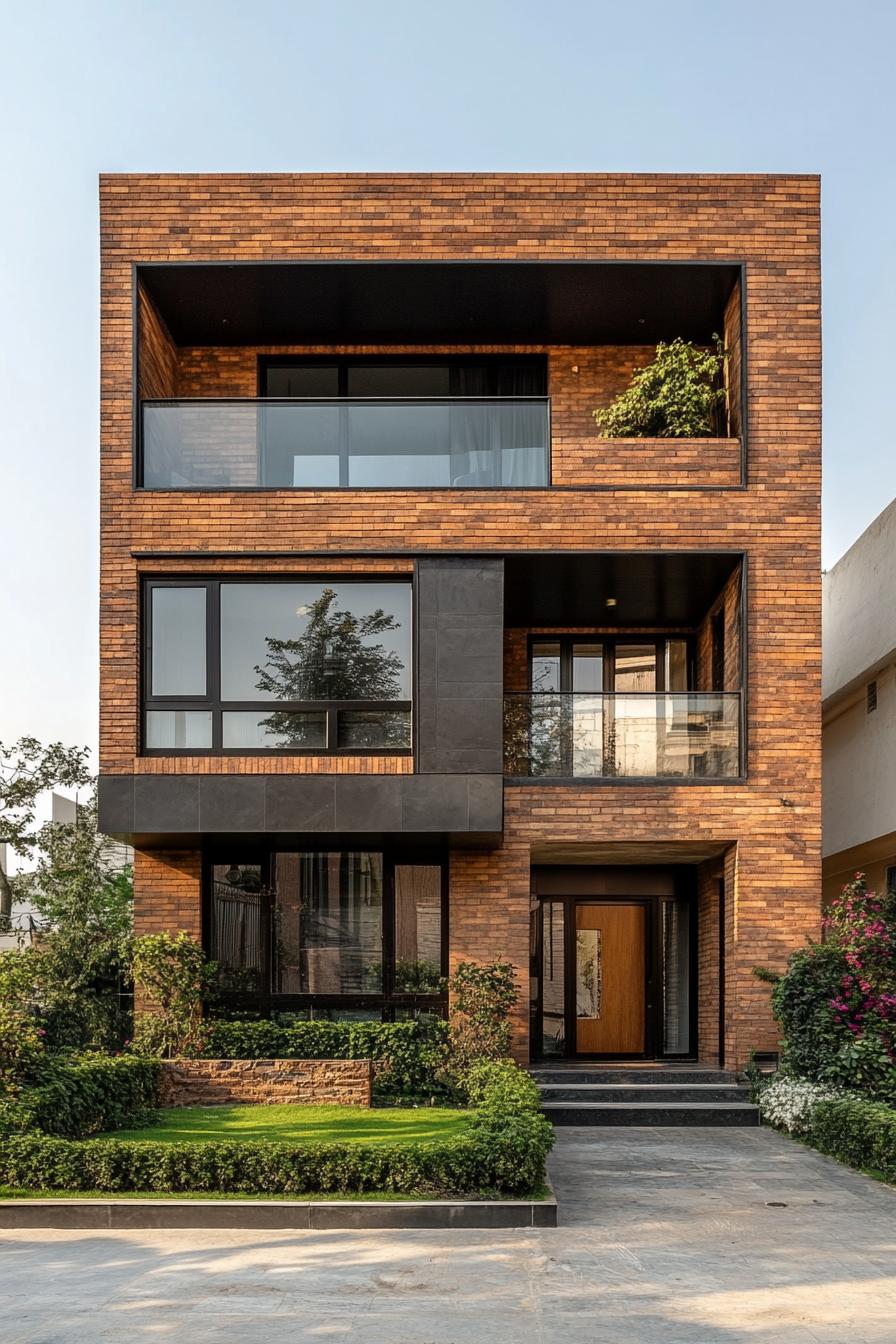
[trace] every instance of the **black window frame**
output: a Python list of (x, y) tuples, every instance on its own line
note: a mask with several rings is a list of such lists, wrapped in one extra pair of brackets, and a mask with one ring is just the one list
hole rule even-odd
[[(257, 393), (259, 398), (284, 400), (280, 394), (267, 392), (268, 370), (289, 367), (337, 367), (338, 398), (348, 398), (348, 375), (350, 367), (430, 367), (449, 366), (449, 397), (464, 395), (457, 389), (455, 373), (462, 368), (483, 367), (487, 375), (487, 386), (479, 396), (483, 398), (499, 398), (505, 395), (498, 391), (498, 375), (501, 367), (516, 366), (539, 370), (541, 374), (541, 389), (528, 395), (546, 399), (549, 394), (549, 365), (547, 353), (520, 355), (495, 353), (478, 355), (427, 354), (397, 353), (370, 355), (335, 354), (303, 355), (258, 355), (257, 360)], [(359, 400), (372, 400), (365, 396)]]
[[(236, 840), (209, 848), (203, 855), (201, 923), (201, 943), (208, 958), (214, 954), (213, 905), (213, 870), (215, 866), (261, 867), (262, 978), (263, 989), (259, 992), (220, 991), (217, 995), (225, 1012), (247, 1010), (268, 1018), (273, 1013), (337, 1009), (362, 1011), (379, 1009), (384, 1022), (396, 1021), (396, 1011), (421, 1011), (446, 1017), (448, 1002), (447, 988), (433, 994), (395, 991), (395, 867), (408, 866), (438, 866), (441, 871), (441, 899), (440, 954), (442, 978), (447, 979), (449, 966), (449, 858), (444, 846), (398, 846), (382, 844), (344, 843), (321, 836), (316, 843), (257, 845)], [(326, 853), (344, 854), (373, 853), (381, 855), (383, 866), (382, 930), (383, 990), (358, 994), (274, 994), (272, 988), (271, 930), (274, 893), (271, 881), (272, 861), (276, 854)]]
[[(413, 576), (386, 574), (331, 574), (317, 572), (267, 575), (229, 573), (216, 576), (175, 575), (145, 576), (142, 582), (141, 602), (140, 755), (156, 757), (179, 756), (320, 756), (345, 757), (368, 756), (414, 756), (414, 703), (416, 656), (415, 598)], [(304, 582), (401, 584), (410, 590), (411, 641), (408, 668), (411, 680), (411, 696), (408, 700), (222, 701), (220, 674), (221, 625), (220, 618), (220, 587), (230, 583), (288, 584)], [(158, 696), (152, 694), (152, 592), (158, 588), (206, 588), (206, 694), (202, 696)], [(301, 746), (229, 747), (223, 746), (223, 715), (227, 712), (256, 712), (264, 714), (276, 711), (324, 714), (326, 721), (326, 745)], [(411, 745), (375, 747), (337, 744), (340, 712), (395, 711), (409, 714)], [(212, 717), (212, 736), (210, 747), (148, 747), (147, 716), (150, 711), (184, 711), (209, 709)]]
[[(687, 694), (696, 691), (696, 640), (692, 632), (670, 632), (660, 635), (653, 633), (642, 634), (635, 630), (630, 633), (590, 634), (585, 635), (549, 632), (529, 634), (527, 648), (527, 692), (532, 695), (572, 693), (574, 646), (603, 647), (603, 691), (593, 693), (608, 695), (613, 693), (612, 685), (615, 674), (615, 656), (617, 645), (638, 644), (655, 646), (656, 688), (653, 694), (666, 694), (664, 648), (669, 640), (684, 641), (687, 647)], [(540, 691), (532, 687), (533, 647), (538, 644), (560, 644), (560, 688), (558, 692)]]

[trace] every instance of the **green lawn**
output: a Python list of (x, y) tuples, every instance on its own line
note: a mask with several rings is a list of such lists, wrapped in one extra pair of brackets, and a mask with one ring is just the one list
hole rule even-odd
[(319, 1106), (283, 1104), (210, 1107), (169, 1108), (158, 1111), (159, 1122), (147, 1128), (112, 1131), (95, 1136), (97, 1142), (112, 1139), (143, 1140), (158, 1142), (193, 1142), (262, 1140), (289, 1143), (333, 1143), (416, 1144), (455, 1137), (465, 1131), (470, 1119), (470, 1112), (444, 1108), (417, 1108), (373, 1109), (342, 1105)]

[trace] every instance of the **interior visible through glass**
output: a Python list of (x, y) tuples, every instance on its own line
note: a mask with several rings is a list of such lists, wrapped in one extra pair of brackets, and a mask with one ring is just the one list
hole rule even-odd
[(442, 871), (439, 865), (404, 865), (396, 865), (394, 872), (395, 894), (395, 991), (401, 993), (436, 993), (441, 987), (442, 936), (441, 921), (442, 899)]
[(663, 1048), (665, 1054), (687, 1054), (690, 1050), (690, 906), (686, 900), (665, 900), (662, 904), (662, 932)]
[(565, 979), (564, 904), (560, 901), (544, 901), (542, 905), (542, 1002), (541, 1053), (546, 1058), (562, 1056), (565, 1052)]
[(272, 940), (272, 969), (273, 991), (278, 994), (361, 994), (383, 990), (383, 861), (381, 853), (366, 852), (277, 853), (272, 860), (272, 884), (274, 893)]

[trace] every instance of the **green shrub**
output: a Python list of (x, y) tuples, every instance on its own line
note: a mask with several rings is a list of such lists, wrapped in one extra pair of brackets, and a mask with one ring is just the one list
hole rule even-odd
[(0, 952), (0, 1099), (10, 1102), (22, 1086), (35, 1079), (44, 1057), (46, 1032), (41, 1026), (37, 1016), (39, 954), (33, 949), (23, 951), (7, 950)]
[(160, 933), (136, 938), (133, 942), (133, 972), (135, 981), (150, 1000), (152, 1011), (140, 1015), (135, 1022), (134, 1047), (137, 1053), (167, 1057), (190, 1055), (201, 1051), (204, 1032), (202, 1009), (205, 995), (214, 985), (217, 972), (217, 964), (206, 961), (202, 946), (185, 932), (176, 934)]
[(843, 950), (834, 943), (810, 943), (790, 956), (786, 973), (776, 980), (772, 993), (772, 1010), (783, 1030), (785, 1039), (784, 1058), (788, 1069), (799, 1076), (816, 1080), (820, 1079), (840, 1048), (850, 1039), (850, 1032), (837, 1018), (831, 1005), (840, 993), (842, 980), (848, 969)]
[(896, 1109), (881, 1103), (855, 1099), (824, 1101), (819, 1103), (813, 1113), (809, 1141), (822, 1152), (855, 1167), (879, 1173), (886, 1181), (896, 1182)]
[(466, 1100), (486, 1114), (496, 1110), (512, 1113), (539, 1112), (541, 1103), (539, 1088), (530, 1075), (520, 1068), (510, 1059), (495, 1061), (480, 1060), (470, 1066), (463, 1077), (463, 1088)]
[(467, 1133), (441, 1142), (384, 1147), (359, 1144), (289, 1144), (268, 1142), (170, 1143), (131, 1140), (75, 1141), (33, 1133), (12, 1136), (0, 1148), (0, 1184), (34, 1190), (69, 1190), (291, 1194), (388, 1192), (443, 1196), (475, 1193), (522, 1197), (537, 1188), (544, 1179), (544, 1163), (553, 1141), (552, 1126), (537, 1110), (537, 1090), (523, 1084), (516, 1093), (510, 1071), (522, 1072), (505, 1063), (481, 1068), (469, 1082), (479, 1104)]
[(679, 337), (668, 343), (659, 342), (654, 360), (634, 374), (629, 387), (607, 409), (594, 411), (593, 416), (603, 436), (608, 438), (667, 437), (700, 437), (719, 432), (716, 422), (727, 409), (727, 390), (718, 384), (723, 374), (726, 353), (718, 337), (714, 337), (716, 351), (708, 351)]
[(256, 1059), (263, 1058), (303, 1059), (372, 1059), (375, 1064), (374, 1097), (379, 1100), (398, 1098), (417, 1099), (451, 1094), (443, 1073), (445, 1063), (447, 1025), (438, 1018), (424, 1024), (414, 1020), (399, 1023), (303, 1021), (282, 1025), (273, 1021), (233, 1021), (207, 1020), (202, 1056), (206, 1058)]
[(773, 982), (772, 1008), (784, 1031), (784, 1063), (787, 1070), (803, 1078), (863, 1092), (875, 1099), (887, 1101), (896, 1098), (896, 906), (896, 894), (869, 892), (863, 874), (857, 873), (833, 902), (824, 923), (825, 942), (809, 944), (792, 955), (782, 976), (756, 972)]
[(123, 1056), (113, 1058), (95, 1055), (69, 1059), (55, 1058), (46, 1061), (38, 1084), (22, 1091), (15, 1103), (0, 1111), (0, 1131), (33, 1130), (58, 1137), (75, 1138), (136, 1123), (145, 1123), (150, 1112), (158, 1103), (159, 1064), (157, 1060)]
[(459, 963), (450, 981), (452, 997), (449, 1039), (452, 1068), (461, 1074), (475, 1061), (483, 1059), (501, 1060), (509, 1055), (511, 1033), (509, 1014), (517, 1000), (517, 989), (513, 964), (498, 960), (483, 965), (467, 962)]

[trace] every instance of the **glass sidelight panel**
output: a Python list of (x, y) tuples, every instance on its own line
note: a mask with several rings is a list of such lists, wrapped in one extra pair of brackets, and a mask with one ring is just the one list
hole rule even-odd
[(562, 901), (545, 901), (542, 905), (542, 993), (541, 1054), (547, 1058), (564, 1056), (566, 1050), (565, 1027), (565, 988), (566, 970), (565, 947), (565, 907)]
[(688, 902), (681, 900), (665, 900), (662, 904), (662, 983), (663, 1005), (663, 1052), (668, 1055), (690, 1053), (690, 909)]
[(442, 868), (438, 865), (424, 865), (396, 864), (394, 877), (395, 889), (394, 937), (395, 941), (395, 989), (397, 993), (438, 993), (442, 987)]
[(233, 864), (214, 865), (212, 872), (210, 958), (218, 965), (221, 988), (227, 992), (256, 993), (263, 987), (264, 962), (262, 934), (263, 891), (261, 866), (257, 864)]

